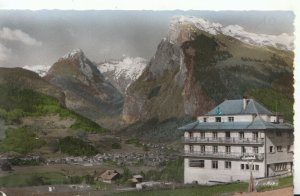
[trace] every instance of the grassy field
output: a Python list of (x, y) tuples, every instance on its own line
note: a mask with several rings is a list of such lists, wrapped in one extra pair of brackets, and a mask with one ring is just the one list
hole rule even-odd
[(170, 181), (175, 182), (182, 183), (183, 177), (183, 172), (184, 174), (183, 167), (184, 169), (183, 163), (183, 159), (180, 158), (180, 159), (167, 162), (163, 165), (160, 166), (161, 169), (152, 169), (144, 173), (143, 174), (145, 180), (148, 181)]
[[(155, 189), (140, 191), (128, 192), (124, 192), (115, 194), (115, 195), (128, 196), (136, 196), (140, 195), (147, 196), (158, 196), (162, 195), (167, 196), (199, 196), (197, 195), (205, 196), (220, 195), (224, 193), (241, 192), (247, 192), (248, 187), (248, 183), (242, 182), (240, 183), (236, 183), (224, 185), (204, 186), (200, 186), (188, 187), (172, 189)], [(261, 187), (256, 191), (265, 191), (269, 190), (278, 189), (291, 186), (293, 185), (293, 177), (291, 176), (287, 176), (289, 177), (285, 177), (279, 178), (279, 182), (278, 186), (271, 186)]]
[(173, 189), (157, 190), (140, 191), (130, 192), (124, 192), (116, 194), (116, 195), (127, 196), (136, 196), (140, 195), (147, 196), (162, 196), (160, 195), (169, 196), (197, 196), (201, 195), (202, 196), (206, 196), (219, 195), (223, 193), (238, 192), (242, 192), (247, 191), (248, 184), (246, 183), (238, 183), (234, 184), (223, 185), (207, 186), (198, 186), (186, 188), (180, 188), (172, 190)]
[(35, 134), (30, 130), (24, 127), (25, 128), (13, 129), (11, 128), (6, 130), (6, 138), (2, 140), (0, 140), (0, 152), (12, 151), (20, 153), (26, 153), (30, 152), (35, 149), (39, 148), (45, 144), (46, 143), (44, 140), (37, 138)]
[(29, 173), (25, 174), (25, 175), (20, 173), (18, 174), (13, 174), (1, 177), (0, 178), (0, 186), (7, 187), (13, 187), (32, 186), (38, 185), (55, 184), (64, 184), (68, 182), (68, 180), (64, 174), (57, 172), (44, 172), (42, 173)]
[(293, 178), (292, 176), (289, 176), (285, 177), (279, 178), (279, 182), (278, 186), (265, 186), (259, 187), (258, 186), (257, 191), (263, 191), (277, 189), (284, 188), (286, 187), (293, 186)]
[(64, 174), (61, 172), (35, 172), (33, 173), (23, 173), (11, 174), (6, 176), (0, 177), (0, 186), (7, 187), (14, 187), (35, 186), (43, 185), (60, 184), (79, 184), (83, 183), (90, 184), (101, 187), (102, 185), (98, 183), (96, 184), (92, 175), (88, 175), (76, 176), (77, 175), (68, 176)]

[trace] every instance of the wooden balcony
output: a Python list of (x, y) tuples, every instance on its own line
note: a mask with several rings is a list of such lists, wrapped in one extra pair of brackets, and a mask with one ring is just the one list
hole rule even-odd
[(204, 137), (206, 138), (196, 137), (183, 137), (182, 140), (183, 143), (192, 143), (190, 144), (196, 143), (200, 143), (207, 144), (205, 143), (220, 144), (238, 144), (245, 145), (249, 144), (262, 145), (264, 144), (264, 138), (250, 139), (252, 138), (237, 138), (233, 137), (227, 138), (223, 137), (223, 138), (220, 137), (216, 138), (212, 138)]
[(224, 159), (242, 160), (246, 160), (244, 161), (250, 160), (263, 161), (264, 159), (264, 153), (235, 153), (217, 152), (208, 152), (192, 151), (194, 152), (189, 151), (185, 151), (183, 154), (183, 156), (188, 157), (207, 158)]

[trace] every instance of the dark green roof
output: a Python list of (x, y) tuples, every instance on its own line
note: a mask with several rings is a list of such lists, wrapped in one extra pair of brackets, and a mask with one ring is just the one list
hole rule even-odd
[(259, 114), (274, 115), (274, 114), (259, 103), (256, 101), (252, 99), (248, 99), (247, 98), (248, 102), (244, 110), (243, 103), (243, 99), (238, 99), (240, 100), (226, 100), (217, 106), (212, 110), (207, 113), (207, 115), (211, 116), (212, 115), (234, 115), (253, 114)]

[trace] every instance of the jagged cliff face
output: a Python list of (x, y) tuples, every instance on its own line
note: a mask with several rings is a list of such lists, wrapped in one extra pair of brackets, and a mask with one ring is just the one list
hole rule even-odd
[(59, 59), (50, 69), (44, 78), (53, 84), (61, 88), (65, 92), (66, 98), (66, 103), (67, 107), (93, 120), (106, 127), (110, 128), (114, 125), (113, 119), (121, 114), (123, 103), (123, 97), (119, 91), (107, 81), (94, 64), (87, 58), (81, 50), (75, 50)]
[(153, 118), (157, 118), (161, 121), (174, 117), (180, 118), (187, 114), (193, 116), (197, 114), (199, 110), (205, 110), (214, 105), (214, 101), (205, 94), (200, 86), (197, 86), (196, 82), (192, 77), (192, 69), (187, 64), (182, 44), (192, 39), (189, 31), (185, 29), (181, 29), (171, 24), (168, 35), (168, 37), (162, 40), (157, 49), (155, 56), (150, 61), (146, 69), (138, 80), (130, 86), (126, 94), (126, 98), (123, 113), (123, 118), (127, 123), (131, 123), (145, 120)]
[[(180, 69), (180, 66), (184, 68), (183, 63), (183, 55), (179, 45), (171, 44), (169, 41), (165, 40), (159, 44), (155, 57), (152, 58), (141, 76), (127, 89), (126, 95), (126, 100), (123, 111), (123, 117), (126, 122), (131, 123), (141, 120), (146, 120), (155, 116), (161, 119), (167, 119), (164, 117), (173, 116), (179, 116), (183, 115), (183, 103), (182, 99), (183, 79), (180, 73), (185, 71)], [(174, 105), (171, 108), (170, 105)]]
[[(283, 92), (282, 90), (284, 85), (292, 88), (293, 68), (292, 64), (293, 58), (293, 52), (286, 50), (279, 50), (273, 47), (272, 37), (267, 37), (269, 41), (258, 43), (243, 42), (243, 40), (248, 34), (244, 33), (245, 37), (238, 39), (226, 34), (235, 33), (223, 27), (218, 24), (192, 18), (176, 17), (171, 22), (168, 34), (166, 38), (162, 40), (158, 47), (155, 55), (151, 60), (141, 76), (127, 90), (123, 112), (123, 119), (128, 123), (139, 122), (154, 118), (160, 121), (175, 117), (179, 118), (185, 115), (195, 116), (204, 114), (218, 103), (226, 99), (236, 99), (248, 94), (254, 89), (269, 88), (279, 92)], [(279, 80), (291, 81), (286, 84), (275, 82)], [(290, 78), (287, 80), (282, 78)]]

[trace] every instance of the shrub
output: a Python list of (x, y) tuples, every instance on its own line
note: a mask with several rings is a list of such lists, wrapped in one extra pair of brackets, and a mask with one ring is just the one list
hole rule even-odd
[(12, 168), (10, 163), (8, 162), (4, 162), (1, 166), (1, 170), (4, 171), (12, 171)]
[(48, 184), (49, 183), (46, 183), (43, 176), (36, 174), (35, 174), (28, 180), (28, 184), (30, 184), (32, 186), (36, 186)]
[(49, 149), (52, 150), (50, 151), (54, 153), (58, 151), (59, 149), (59, 141), (57, 140), (52, 140), (48, 143)]
[(132, 174), (128, 168), (127, 167), (123, 167), (123, 172), (121, 178), (117, 181), (123, 183), (124, 183), (128, 181), (132, 176)]
[(15, 157), (11, 159), (8, 159), (8, 161), (11, 165), (18, 166), (33, 165), (38, 165), (40, 164), (42, 160), (40, 159), (24, 159), (17, 157)]
[(137, 147), (141, 147), (142, 145), (139, 140), (138, 138), (131, 138), (133, 139), (129, 139), (124, 142), (127, 144), (133, 144)]
[(61, 152), (74, 156), (81, 156), (83, 155), (90, 156), (94, 155), (98, 153), (97, 149), (93, 146), (78, 138), (70, 137), (72, 136), (68, 136), (64, 138), (59, 140), (59, 145)]
[(120, 143), (113, 143), (112, 146), (113, 149), (121, 149), (121, 147)]
[(78, 184), (82, 182), (82, 178), (79, 176), (70, 176), (69, 179), (71, 184)]
[(87, 175), (83, 176), (83, 178), (86, 184), (95, 184), (95, 181), (93, 176), (91, 175)]

